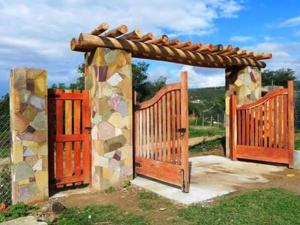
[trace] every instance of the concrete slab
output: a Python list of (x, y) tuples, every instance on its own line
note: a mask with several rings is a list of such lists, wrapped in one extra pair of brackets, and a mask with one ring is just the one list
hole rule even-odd
[(31, 216), (26, 216), (28, 217), (22, 217), (9, 221), (1, 223), (0, 224), (3, 225), (47, 225), (47, 223), (45, 222), (38, 222), (35, 217)]
[(173, 187), (141, 177), (138, 177), (132, 181), (133, 184), (155, 193), (159, 195), (182, 204), (190, 204), (209, 201), (217, 197), (237, 191), (250, 184), (257, 183), (265, 183), (269, 181), (263, 176), (271, 173), (283, 171), (285, 167), (274, 166), (270, 165), (237, 161), (232, 161), (226, 157), (212, 156), (203, 156), (190, 158), (190, 162), (192, 163), (191, 176), (191, 184), (189, 193), (183, 193), (180, 189)]

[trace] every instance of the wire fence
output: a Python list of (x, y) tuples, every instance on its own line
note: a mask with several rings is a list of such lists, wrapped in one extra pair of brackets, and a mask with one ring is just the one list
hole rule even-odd
[(4, 203), (9, 204), (11, 203), (11, 186), (10, 163), (10, 126), (9, 103), (9, 97), (10, 96), (6, 95), (0, 98), (0, 203)]

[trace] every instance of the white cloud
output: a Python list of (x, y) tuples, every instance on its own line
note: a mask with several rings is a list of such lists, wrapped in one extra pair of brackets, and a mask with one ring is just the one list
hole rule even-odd
[(299, 26), (300, 24), (300, 16), (296, 16), (298, 17), (293, 17), (286, 20), (280, 23), (280, 26), (285, 27), (292, 27)]
[(295, 33), (296, 36), (300, 36), (300, 30), (296, 32)]
[(256, 40), (252, 37), (250, 36), (249, 36), (232, 36), (230, 39), (230, 41), (239, 42), (248, 42)]
[(282, 68), (288, 68), (293, 69), (296, 73), (297, 78), (300, 79), (300, 54), (299, 56), (300, 48), (300, 42), (263, 42), (254, 46), (245, 47), (248, 49), (255, 50), (253, 51), (261, 52), (272, 53), (272, 59), (264, 61), (267, 63), (267, 68), (270, 69), (274, 70)]
[[(81, 32), (88, 32), (102, 22), (108, 22), (112, 28), (121, 24), (125, 24), (129, 25), (129, 29), (139, 28), (146, 32), (152, 32), (158, 35), (165, 32), (170, 33), (174, 36), (186, 34), (195, 35), (206, 35), (216, 31), (215, 20), (221, 18), (236, 17), (238, 12), (242, 9), (242, 0), (191, 0), (187, 1), (177, 0), (138, 0), (125, 0), (103, 1), (88, 0), (84, 1), (76, 0), (49, 1), (39, 0), (34, 1), (28, 0), (21, 1), (15, 0), (8, 1), (0, 0), (0, 28), (1, 32), (0, 41), (0, 53), (1, 63), (6, 66), (0, 68), (0, 74), (9, 74), (9, 68), (17, 66), (42, 67), (49, 71), (49, 82), (60, 82), (63, 76), (67, 76), (83, 59), (83, 54), (78, 54), (70, 51), (69, 43), (72, 37), (76, 36)], [(71, 78), (66, 78), (67, 81), (71, 81)]]

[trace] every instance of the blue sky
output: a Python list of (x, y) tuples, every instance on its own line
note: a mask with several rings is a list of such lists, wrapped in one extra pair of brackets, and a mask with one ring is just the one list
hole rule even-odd
[[(0, 96), (9, 91), (8, 79), (10, 68), (21, 66), (44, 68), (49, 72), (49, 84), (63, 82), (68, 83), (74, 81), (78, 75), (76, 69), (83, 59), (83, 53), (70, 52), (69, 43), (72, 37), (76, 37), (81, 32), (88, 32), (102, 22), (108, 22), (112, 28), (121, 24), (129, 25), (129, 29), (139, 28), (145, 33), (150, 31), (158, 35), (165, 33), (171, 38), (178, 38), (183, 41), (188, 40), (195, 42), (219, 44), (230, 44), (248, 49), (253, 51), (273, 53), (273, 60), (267, 60), (267, 69), (290, 68), (296, 71), (296, 75), (300, 80), (300, 0), (294, 0), (189, 0), (141, 0), (87, 1), (73, 0), (54, 0), (50, 1), (26, 0), (21, 1), (11, 0), (0, 0)], [(224, 70), (197, 68), (178, 64), (150, 61), (150, 68), (149, 73), (153, 79), (159, 76), (167, 76), (169, 83), (178, 79), (178, 75), (181, 70), (188, 70), (190, 87), (220, 86), (224, 84)]]

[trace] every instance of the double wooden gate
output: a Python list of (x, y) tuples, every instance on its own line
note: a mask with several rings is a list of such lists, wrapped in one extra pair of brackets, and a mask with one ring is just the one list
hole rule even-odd
[(244, 159), (261, 161), (288, 164), (291, 168), (293, 165), (294, 138), (294, 111), (293, 88), (293, 81), (288, 81), (288, 88), (277, 89), (267, 94), (267, 95), (255, 102), (237, 107), (235, 94), (231, 98), (231, 125), (231, 155), (233, 159)]
[(181, 82), (167, 85), (164, 87), (151, 99), (141, 103), (135, 103), (134, 122), (134, 135), (135, 157), (135, 170), (136, 174), (149, 177), (181, 187), (183, 191), (188, 192), (189, 188), (189, 174), (188, 151), (188, 100), (187, 77), (187, 72), (181, 73)]
[(91, 178), (91, 164), (90, 141), (90, 108), (88, 91), (83, 91), (59, 90), (48, 90), (48, 111), (49, 115), (48, 119), (49, 129), (49, 175), (50, 185), (51, 185), (57, 188), (65, 186), (89, 183)]

